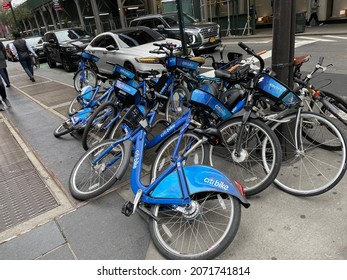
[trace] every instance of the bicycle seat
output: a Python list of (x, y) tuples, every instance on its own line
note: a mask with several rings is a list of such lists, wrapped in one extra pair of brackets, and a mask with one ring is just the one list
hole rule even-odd
[(306, 62), (310, 59), (311, 55), (306, 55), (308, 54), (301, 56), (299, 56), (294, 58), (294, 63), (295, 67), (296, 65), (300, 65)]
[(195, 128), (194, 131), (195, 132), (200, 135), (207, 137), (208, 141), (208, 143), (215, 146), (220, 144), (222, 137), (220, 130), (217, 130), (219, 129), (212, 127), (208, 127), (210, 128), (202, 129)]
[(191, 60), (198, 63), (200, 67), (201, 66), (204, 64), (205, 64), (206, 59), (204, 57), (198, 56), (199, 57), (194, 57), (188, 58)]
[(108, 78), (99, 74), (97, 74), (97, 79), (100, 80), (104, 83), (108, 80)]

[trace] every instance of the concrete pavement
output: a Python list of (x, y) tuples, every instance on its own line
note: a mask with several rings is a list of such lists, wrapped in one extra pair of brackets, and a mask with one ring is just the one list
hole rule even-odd
[[(0, 259), (53, 259), (162, 259), (150, 241), (146, 221), (137, 214), (127, 218), (120, 211), (126, 197), (130, 195), (127, 178), (119, 185), (97, 199), (82, 203), (74, 200), (70, 195), (68, 189), (68, 181), (71, 169), (80, 155), (84, 153), (77, 135), (73, 138), (69, 135), (60, 139), (53, 138), (53, 130), (63, 121), (68, 103), (75, 94), (71, 84), (60, 82), (59, 78), (52, 80), (47, 77), (41, 68), (36, 71), (36, 83), (30, 82), (18, 63), (9, 63), (8, 69), (13, 86), (6, 91), (13, 105), (0, 115)], [(218, 259), (347, 259), (347, 226), (346, 177), (340, 184), (331, 191), (321, 196), (307, 199), (293, 197), (282, 192), (273, 187), (250, 199), (251, 207), (243, 210), (240, 228), (235, 240)], [(329, 24), (319, 27), (312, 27), (296, 36), (319, 34), (347, 34), (347, 24)], [(257, 31), (252, 37), (271, 36), (271, 29)], [(237, 37), (229, 37), (224, 40), (231, 40)]]

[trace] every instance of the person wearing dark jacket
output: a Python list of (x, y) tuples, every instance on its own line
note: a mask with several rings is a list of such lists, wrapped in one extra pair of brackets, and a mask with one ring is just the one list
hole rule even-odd
[(31, 62), (32, 61), (30, 55), (31, 54), (36, 57), (38, 56), (36, 54), (31, 47), (25, 40), (21, 38), (20, 33), (16, 32), (13, 35), (15, 40), (13, 42), (10, 47), (13, 53), (19, 61), (22, 66), (24, 70), (27, 74), (32, 82), (35, 82), (33, 66)]
[(1, 76), (5, 82), (6, 83), (6, 87), (10, 87), (10, 82), (8, 73), (6, 67), (7, 69), (6, 54), (6, 50), (2, 42), (0, 40), (0, 74)]

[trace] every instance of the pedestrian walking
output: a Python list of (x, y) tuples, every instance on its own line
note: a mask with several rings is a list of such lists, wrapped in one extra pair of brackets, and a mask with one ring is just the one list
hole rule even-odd
[(5, 109), (5, 108), (3, 104), (4, 102), (7, 107), (11, 107), (11, 104), (7, 98), (6, 90), (4, 85), (2, 79), (0, 79), (0, 97), (1, 95), (0, 104), (0, 111), (4, 111)]
[(32, 82), (35, 82), (34, 73), (32, 62), (30, 55), (31, 54), (35, 57), (37, 57), (36, 53), (35, 53), (31, 47), (25, 40), (21, 38), (20, 33), (16, 32), (13, 35), (15, 39), (11, 45), (11, 49), (14, 54), (19, 61), (22, 66), (24, 70), (27, 74)]
[(3, 79), (5, 82), (6, 83), (6, 87), (10, 87), (10, 83), (9, 76), (7, 70), (6, 54), (6, 50), (2, 42), (0, 40), (0, 74)]
[(312, 22), (313, 18), (317, 26), (320, 26), (324, 24), (319, 22), (321, 21), (319, 21), (317, 11), (318, 13), (318, 7), (320, 6), (317, 0), (313, 0), (311, 3), (311, 12), (310, 17), (306, 24), (308, 26), (310, 26), (311, 20)]

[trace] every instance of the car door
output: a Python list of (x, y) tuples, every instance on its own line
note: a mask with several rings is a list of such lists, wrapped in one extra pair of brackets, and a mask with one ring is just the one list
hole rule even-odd
[(53, 33), (51, 33), (49, 37), (49, 46), (50, 48), (49, 53), (54, 61), (61, 62), (59, 48), (59, 43), (57, 38), (55, 34)]
[(106, 52), (105, 56), (106, 63), (106, 67), (107, 71), (109, 71), (110, 75), (112, 73), (113, 67), (112, 65), (108, 64), (106, 62), (110, 62), (116, 64), (118, 64), (123, 65), (123, 61), (120, 60), (118, 54), (118, 49), (119, 49), (118, 45), (112, 35), (106, 35), (105, 38), (105, 47), (109, 48)]
[(86, 51), (98, 57), (99, 57), (99, 59), (96, 63), (97, 66), (100, 73), (109, 73), (109, 71), (107, 71), (106, 56), (107, 51), (106, 50), (105, 39), (105, 35), (102, 34), (98, 36), (86, 47)]

